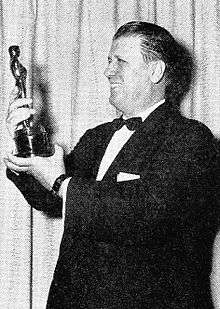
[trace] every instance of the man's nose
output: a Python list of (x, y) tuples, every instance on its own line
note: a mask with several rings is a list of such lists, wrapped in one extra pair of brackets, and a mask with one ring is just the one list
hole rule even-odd
[(108, 78), (115, 75), (116, 71), (116, 69), (114, 65), (113, 66), (113, 62), (112, 62), (110, 63), (109, 63), (104, 72), (104, 75)]

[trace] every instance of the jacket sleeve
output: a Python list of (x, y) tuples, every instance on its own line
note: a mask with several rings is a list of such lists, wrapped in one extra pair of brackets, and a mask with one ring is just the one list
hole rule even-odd
[[(55, 217), (62, 217), (62, 199), (54, 194), (50, 191), (44, 188), (35, 178), (30, 175), (26, 173), (22, 173), (16, 174), (7, 168), (6, 173), (7, 177), (11, 180), (20, 191), (28, 203), (33, 207), (38, 210), (45, 212), (47, 215)], [(92, 130), (88, 130), (80, 140), (73, 151), (63, 159), (66, 167), (66, 172), (68, 176), (79, 175), (84, 175), (85, 178), (89, 174), (89, 169), (87, 157), (83, 158), (82, 151), (88, 143), (88, 135), (90, 140), (92, 136), (90, 132)], [(87, 152), (91, 155), (93, 150), (89, 148)], [(94, 144), (90, 143), (92, 145)]]
[[(67, 194), (65, 226), (67, 233), (75, 234), (88, 235), (97, 239), (101, 237), (101, 239), (130, 241), (134, 238), (137, 243), (137, 237), (141, 237), (140, 241), (144, 240), (142, 235), (148, 235), (148, 237), (158, 229), (167, 234), (166, 226), (171, 226), (170, 221), (175, 225), (180, 225), (184, 222), (191, 224), (199, 224), (199, 220), (209, 221), (209, 218), (213, 218), (214, 206), (216, 199), (216, 150), (213, 143), (213, 137), (207, 129), (202, 127), (197, 130), (193, 128), (186, 130), (180, 135), (167, 141), (156, 155), (152, 158), (151, 165), (143, 161), (143, 168), (140, 172), (140, 179), (130, 181), (106, 183), (104, 181), (98, 182), (93, 179), (78, 176), (72, 178), (68, 186)], [(125, 239), (130, 234), (131, 240)]]
[(25, 198), (29, 205), (33, 207), (38, 210), (43, 211), (49, 216), (58, 217), (62, 217), (62, 199), (43, 187), (40, 183), (31, 176), (25, 173), (19, 173), (19, 176), (10, 170), (8, 168), (6, 172), (8, 178), (13, 182), (20, 191)]

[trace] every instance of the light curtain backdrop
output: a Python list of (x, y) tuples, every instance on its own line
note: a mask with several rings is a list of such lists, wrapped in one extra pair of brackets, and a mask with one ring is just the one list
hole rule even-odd
[[(131, 20), (140, 20), (154, 22), (167, 28), (175, 37), (186, 45), (195, 56), (198, 69), (193, 88), (182, 105), (182, 111), (185, 115), (202, 121), (212, 130), (216, 137), (220, 138), (220, 4), (218, 0), (68, 0), (0, 0), (0, 36), (1, 40), (0, 61), (0, 127), (1, 156), (0, 165), (1, 170), (0, 195), (0, 308), (7, 309), (45, 308), (48, 291), (57, 257), (63, 225), (62, 220), (48, 218), (42, 213), (32, 210), (12, 183), (5, 178), (5, 167), (2, 160), (5, 152), (12, 148), (12, 142), (5, 126), (9, 95), (14, 86), (14, 81), (9, 68), (9, 58), (8, 49), (10, 45), (19, 45), (21, 50), (20, 62), (28, 69), (27, 91), (29, 96), (33, 98), (38, 116), (46, 107), (52, 120), (51, 127), (55, 141), (65, 146), (68, 153), (86, 129), (90, 128), (115, 116), (115, 111), (108, 105), (109, 87), (103, 72), (107, 63), (107, 56), (113, 34), (120, 25)], [(217, 237), (214, 252), (212, 287), (217, 309), (220, 308), (220, 288), (218, 284), (220, 280), (220, 241)]]

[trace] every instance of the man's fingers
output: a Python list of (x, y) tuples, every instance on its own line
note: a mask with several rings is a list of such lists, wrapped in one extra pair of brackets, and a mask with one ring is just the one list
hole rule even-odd
[(4, 159), (6, 161), (10, 164), (19, 168), (27, 169), (26, 170), (26, 171), (31, 167), (33, 166), (34, 158), (24, 158), (16, 156), (8, 152)]
[(35, 113), (35, 111), (31, 109), (26, 108), (22, 108), (17, 110), (16, 110), (9, 114), (6, 120), (6, 125), (9, 132), (12, 137), (14, 136), (14, 134), (15, 130), (19, 128), (19, 124), (23, 121), (30, 118), (31, 115)]
[(18, 157), (14, 155), (11, 153), (7, 153), (4, 158), (4, 162), (7, 167), (11, 170), (17, 172), (27, 172), (30, 170), (31, 170), (33, 163), (33, 158), (24, 158)]
[(20, 122), (25, 120), (29, 118), (30, 118), (31, 115), (35, 114), (35, 110), (34, 109), (24, 108), (20, 108), (15, 110), (14, 110), (8, 115), (7, 120), (8, 123), (16, 127)]
[(28, 119), (31, 115), (35, 114), (35, 110), (31, 108), (32, 106), (32, 99), (22, 98), (17, 98), (19, 94), (19, 90), (16, 86), (11, 93), (10, 98), (10, 102), (6, 119), (6, 124), (9, 132), (12, 137), (14, 136), (14, 132), (18, 127), (21, 122)]
[(8, 113), (10, 113), (15, 110), (22, 107), (23, 106), (27, 106), (31, 107), (32, 105), (32, 99), (28, 99), (24, 98), (26, 99), (16, 99), (14, 100), (9, 104)]
[(29, 166), (26, 165), (22, 166), (24, 165), (19, 165), (15, 164), (14, 160), (11, 160), (9, 156), (7, 156), (4, 158), (4, 162), (7, 167), (11, 170), (17, 172), (27, 172), (29, 170)]
[(30, 169), (28, 167), (18, 166), (13, 163), (12, 162), (7, 160), (8, 159), (4, 159), (4, 161), (7, 167), (11, 170), (17, 172), (26, 172)]

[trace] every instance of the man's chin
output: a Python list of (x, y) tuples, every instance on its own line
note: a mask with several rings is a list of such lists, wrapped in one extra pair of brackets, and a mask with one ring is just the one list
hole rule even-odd
[(109, 99), (109, 103), (117, 109), (119, 108), (122, 102), (121, 98), (117, 98), (116, 96), (110, 96)]
[(119, 109), (117, 102), (114, 101), (116, 100), (110, 100), (109, 98), (109, 102), (111, 106), (112, 105), (116, 110), (120, 110)]
[(117, 98), (114, 96), (115, 97), (111, 96), (109, 98), (109, 102), (112, 106), (116, 108), (116, 110), (120, 112), (120, 113), (124, 113), (126, 109), (126, 105), (125, 103), (126, 99), (121, 97), (119, 98), (118, 96)]

